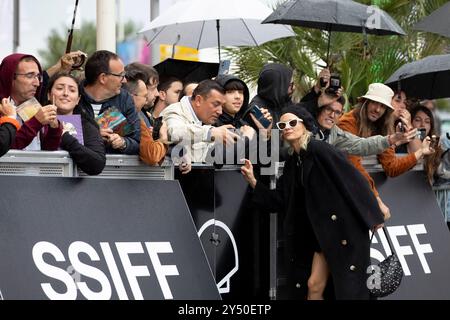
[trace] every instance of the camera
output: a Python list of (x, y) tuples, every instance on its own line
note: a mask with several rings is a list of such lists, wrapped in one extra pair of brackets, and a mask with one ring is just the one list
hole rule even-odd
[(341, 79), (339, 75), (337, 74), (332, 74), (330, 78), (330, 82), (329, 86), (326, 90), (326, 93), (332, 95), (336, 95), (338, 90), (341, 88)]

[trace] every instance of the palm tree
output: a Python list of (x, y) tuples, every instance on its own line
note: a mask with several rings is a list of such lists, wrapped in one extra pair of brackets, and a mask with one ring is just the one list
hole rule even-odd
[[(42, 57), (43, 65), (45, 69), (55, 64), (61, 57), (64, 53), (66, 48), (67, 36), (65, 27), (60, 29), (65, 31), (63, 32), (53, 29), (47, 39), (46, 49), (38, 50), (39, 55)], [(96, 49), (96, 28), (95, 23), (83, 21), (80, 30), (75, 30), (73, 38), (72, 47), (72, 51), (80, 50), (88, 54), (89, 57)], [(128, 21), (124, 27), (124, 32), (126, 38), (137, 33), (138, 27), (133, 21)]]
[[(415, 1), (403, 0), (360, 0), (359, 2), (369, 5), (373, 2), (393, 17), (407, 33), (406, 37), (392, 36), (377, 36), (367, 35), (368, 46), (365, 48), (363, 35), (354, 33), (342, 33), (334, 32), (331, 41), (331, 52), (333, 52), (330, 68), (341, 75), (342, 83), (348, 96), (350, 103), (355, 102), (357, 96), (362, 96), (371, 82), (383, 82), (397, 69), (405, 63), (419, 59), (431, 54), (442, 54), (448, 47), (448, 39), (429, 33), (420, 33), (412, 30), (412, 26), (423, 17), (427, 15), (445, 3), (445, 0), (419, 0)], [(319, 30), (294, 27), (295, 37), (275, 40), (257, 47), (251, 47), (231, 48), (227, 50), (232, 59), (236, 60), (238, 67), (237, 74), (244, 80), (252, 84), (256, 83), (259, 71), (266, 62), (277, 62), (287, 64), (296, 70), (296, 77), (297, 97), (302, 96), (308, 91), (316, 80), (318, 69), (324, 66), (327, 41), (326, 33)]]

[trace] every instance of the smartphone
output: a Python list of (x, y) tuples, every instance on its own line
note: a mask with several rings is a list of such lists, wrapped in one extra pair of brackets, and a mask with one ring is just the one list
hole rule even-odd
[(425, 139), (426, 135), (426, 129), (424, 128), (418, 128), (417, 131), (417, 138), (419, 138), (422, 142)]
[(268, 128), (272, 122), (265, 118), (260, 108), (256, 105), (254, 105), (251, 111), (251, 112), (255, 117), (261, 124), (264, 128)]
[(219, 64), (218, 76), (219, 75), (225, 75), (229, 74), (230, 62), (231, 64), (230, 60), (221, 60)]
[(153, 129), (152, 136), (155, 141), (159, 139), (160, 135), (160, 130), (163, 123), (162, 121), (163, 117), (157, 117), (159, 118), (155, 118), (153, 124)]
[(400, 119), (396, 120), (394, 124), (396, 129), (398, 127), (400, 131), (400, 132), (404, 133), (406, 130), (406, 129), (403, 123)]

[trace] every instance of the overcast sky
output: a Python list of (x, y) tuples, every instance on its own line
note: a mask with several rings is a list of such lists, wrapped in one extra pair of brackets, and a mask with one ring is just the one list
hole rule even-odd
[[(17, 52), (28, 53), (35, 55), (39, 58), (37, 51), (46, 47), (46, 39), (52, 29), (56, 29), (62, 32), (66, 32), (71, 23), (74, 8), (75, 0), (20, 0), (20, 45)], [(133, 19), (141, 28), (150, 18), (150, 0), (123, 0), (123, 10), (122, 14), (124, 22)], [(11, 17), (12, 13), (12, 4), (13, 0), (0, 0), (0, 19), (3, 31), (0, 32), (0, 60), (12, 52), (12, 28), (8, 29), (4, 23), (5, 15)], [(79, 5), (77, 15), (77, 22), (86, 21), (95, 21), (96, 17), (96, 0), (79, 0)], [(176, 0), (160, 0), (161, 12)], [(267, 5), (276, 2), (276, 0), (259, 0)]]

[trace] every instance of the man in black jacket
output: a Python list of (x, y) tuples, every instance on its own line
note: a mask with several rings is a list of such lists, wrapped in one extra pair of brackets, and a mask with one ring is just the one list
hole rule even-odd
[(98, 110), (99, 115), (110, 107), (115, 107), (126, 117), (128, 124), (133, 128), (132, 132), (124, 136), (121, 136), (110, 129), (101, 129), (101, 134), (107, 147), (107, 153), (139, 154), (140, 130), (140, 123), (135, 108), (133, 100), (129, 93), (122, 89), (122, 84), (126, 82), (124, 65), (120, 58), (115, 54), (106, 50), (102, 50), (94, 53), (88, 60), (85, 67), (85, 79), (81, 89), (81, 99), (78, 106), (82, 111), (75, 109), (78, 113), (85, 112), (91, 117), (97, 116), (93, 110)]

